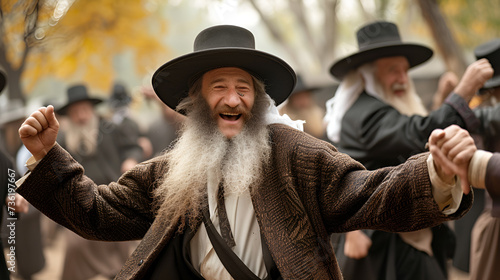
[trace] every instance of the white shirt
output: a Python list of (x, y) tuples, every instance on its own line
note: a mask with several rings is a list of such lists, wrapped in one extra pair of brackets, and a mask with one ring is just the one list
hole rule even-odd
[[(266, 277), (267, 273), (263, 257), (260, 231), (249, 192), (247, 191), (241, 195), (233, 194), (229, 194), (225, 196), (225, 204), (228, 218), (236, 245), (233, 249), (234, 252), (252, 272), (262, 279)], [(197, 232), (191, 241), (191, 261), (193, 265), (202, 275), (206, 279), (216, 279), (220, 280), (233, 279), (222, 264), (215, 251), (209, 239), (205, 226), (201, 224)], [(208, 196), (210, 219), (220, 234), (219, 221), (217, 210), (217, 192), (219, 183), (217, 179), (209, 175), (208, 184)]]

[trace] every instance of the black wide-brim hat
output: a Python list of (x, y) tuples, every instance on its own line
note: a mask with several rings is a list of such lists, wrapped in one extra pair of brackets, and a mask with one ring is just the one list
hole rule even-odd
[(3, 90), (6, 84), (6, 78), (5, 74), (1, 71), (0, 72), (0, 93)]
[(208, 28), (200, 32), (195, 40), (193, 52), (174, 59), (161, 66), (154, 74), (152, 80), (153, 88), (160, 99), (167, 105), (174, 110), (182, 99), (188, 96), (189, 87), (206, 72), (217, 68), (228, 67), (235, 67), (243, 69), (264, 82), (267, 94), (275, 101), (276, 105), (280, 104), (289, 96), (293, 89), (296, 81), (295, 71), (283, 60), (266, 52), (256, 50), (254, 36), (250, 31), (240, 27), (229, 25), (220, 25)]
[(340, 80), (350, 71), (359, 67), (366, 63), (371, 62), (380, 58), (398, 56), (403, 56), (407, 58), (411, 68), (423, 63), (432, 57), (433, 51), (428, 47), (418, 44), (402, 42), (397, 26), (394, 23), (382, 21), (376, 21), (360, 28), (356, 33), (358, 45), (358, 52), (357, 52), (339, 60), (332, 65), (329, 72), (336, 78)]
[(69, 107), (73, 104), (83, 101), (88, 101), (95, 105), (100, 103), (104, 100), (98, 98), (90, 97), (88, 93), (87, 89), (85, 85), (75, 85), (70, 87), (69, 87), (67, 91), (67, 103), (61, 107), (56, 110), (58, 114), (62, 115), (66, 115)]
[(477, 60), (484, 58), (488, 60), (492, 67), (494, 71), (492, 78), (486, 81), (482, 88), (484, 89), (488, 89), (500, 86), (500, 39), (498, 38), (489, 41), (480, 45), (474, 49), (474, 53)]
[(315, 87), (307, 85), (301, 75), (297, 74), (297, 81), (295, 86), (291, 94), (292, 95), (296, 93), (307, 91), (314, 91), (318, 89), (318, 87)]

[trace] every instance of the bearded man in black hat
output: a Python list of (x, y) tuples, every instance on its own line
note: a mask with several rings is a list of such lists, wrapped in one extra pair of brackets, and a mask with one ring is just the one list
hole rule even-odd
[[(427, 139), (433, 130), (456, 124), (470, 131), (477, 129), (479, 121), (467, 104), (477, 91), (492, 74), (492, 69), (487, 60), (483, 59), (471, 64), (453, 92), (439, 109), (428, 113), (414, 89), (413, 84), (408, 75), (410, 69), (427, 61), (434, 53), (424, 45), (402, 42), (396, 25), (390, 22), (378, 21), (362, 26), (357, 32), (359, 51), (335, 62), (330, 69), (331, 75), (342, 81), (333, 98), (327, 101), (327, 135), (340, 151), (348, 154), (371, 170), (388, 166), (396, 166), (415, 154), (424, 152)], [(453, 250), (453, 244), (447, 245), (451, 233), (444, 224), (432, 229), (423, 229), (417, 232), (400, 233), (396, 234), (379, 231), (351, 232), (346, 234), (344, 243), (339, 246), (339, 261), (347, 279), (446, 279), (446, 261), (449, 249)]]
[[(158, 69), (153, 77), (153, 88), (161, 100), (186, 116), (179, 138), (165, 154), (140, 164), (126, 173), (115, 183), (98, 186), (84, 175), (82, 167), (55, 142), (58, 126), (52, 107), (42, 108), (32, 114), (19, 130), (21, 137), (34, 156), (29, 163), (31, 172), (18, 181), (18, 191), (51, 218), (87, 238), (105, 240), (143, 239), (116, 279), (342, 279), (329, 238), (330, 233), (366, 228), (382, 229), (393, 231), (414, 230), (459, 217), (471, 206), (472, 198), (468, 184), (468, 170), (478, 166), (470, 160), (477, 156), (480, 163), (478, 178), (487, 179), (497, 174), (485, 168), (492, 159), (500, 156), (479, 153), (467, 133), (455, 126), (434, 132), (429, 141), (432, 154), (420, 154), (398, 167), (369, 171), (347, 155), (340, 153), (331, 145), (294, 128), (296, 124), (278, 114), (275, 104), (283, 102), (294, 88), (295, 74), (288, 64), (276, 56), (256, 50), (252, 33), (240, 27), (223, 25), (205, 29), (196, 37), (193, 52), (169, 61)], [(455, 173), (463, 180), (464, 184), (457, 184)]]
[[(94, 107), (104, 100), (90, 96), (86, 86), (82, 84), (71, 85), (67, 90), (67, 103), (57, 110), (60, 115), (68, 117), (62, 132), (58, 134), (57, 142), (69, 152), (82, 166), (85, 170), (86, 175), (90, 177), (96, 184), (108, 184), (118, 179), (121, 174), (143, 160), (142, 151), (135, 138), (129, 136), (128, 132), (121, 127), (99, 116)], [(99, 275), (110, 277), (116, 275), (130, 254), (134, 244), (128, 242), (114, 243), (93, 241), (84, 239), (67, 229), (64, 233), (66, 243), (65, 250), (65, 259), (61, 279), (76, 280), (80, 279), (84, 280)]]

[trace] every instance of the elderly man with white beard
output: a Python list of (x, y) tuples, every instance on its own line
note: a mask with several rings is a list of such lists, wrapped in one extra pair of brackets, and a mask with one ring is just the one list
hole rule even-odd
[[(329, 239), (331, 233), (367, 228), (395, 231), (413, 230), (460, 217), (470, 208), (473, 197), (467, 182), (485, 188), (484, 180), (496, 174), (488, 162), (500, 156), (477, 151), (470, 136), (456, 125), (433, 133), (429, 140), (431, 153), (419, 154), (400, 166), (373, 171), (368, 171), (359, 163), (326, 142), (316, 139), (297, 129), (297, 123), (278, 115), (276, 105), (283, 102), (293, 89), (297, 76), (285, 61), (271, 54), (256, 50), (252, 33), (241, 27), (222, 25), (203, 30), (195, 39), (194, 52), (176, 58), (161, 66), (153, 76), (153, 88), (162, 101), (186, 116), (179, 138), (172, 147), (162, 155), (140, 164), (123, 175), (117, 182), (98, 186), (85, 176), (82, 168), (55, 142), (58, 126), (52, 107), (42, 108), (32, 114), (19, 129), (20, 136), (34, 157), (27, 163), (31, 171), (18, 181), (18, 191), (49, 217), (86, 238), (112, 241), (143, 239), (115, 279), (342, 279)], [(467, 175), (471, 169), (478, 178)]]
[[(423, 45), (402, 42), (396, 25), (390, 22), (376, 21), (360, 28), (357, 32), (359, 51), (335, 62), (330, 69), (332, 75), (342, 81), (334, 97), (327, 102), (327, 112), (325, 117), (328, 137), (339, 150), (359, 161), (369, 170), (401, 164), (411, 156), (426, 151), (425, 145), (431, 132), (455, 124), (472, 132), (478, 128), (479, 121), (467, 104), (477, 91), (493, 75), (493, 69), (486, 59), (479, 60), (471, 64), (456, 87), (440, 108), (428, 113), (416, 91), (407, 73), (410, 69), (428, 60), (432, 55), (432, 50)], [(445, 224), (431, 229), (396, 234), (380, 231), (360, 231), (348, 232), (339, 244), (337, 255), (346, 279), (446, 279), (447, 271), (446, 267), (450, 252), (454, 251), (453, 234)]]

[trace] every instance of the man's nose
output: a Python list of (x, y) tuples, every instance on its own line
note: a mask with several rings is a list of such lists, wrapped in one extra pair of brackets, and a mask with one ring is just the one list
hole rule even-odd
[(230, 88), (228, 92), (225, 97), (225, 102), (228, 106), (233, 107), (234, 107), (238, 106), (241, 102), (240, 96), (237, 91), (236, 88)]
[(408, 78), (407, 73), (406, 71), (400, 71), (398, 75), (398, 82), (404, 84), (406, 84), (408, 82)]

